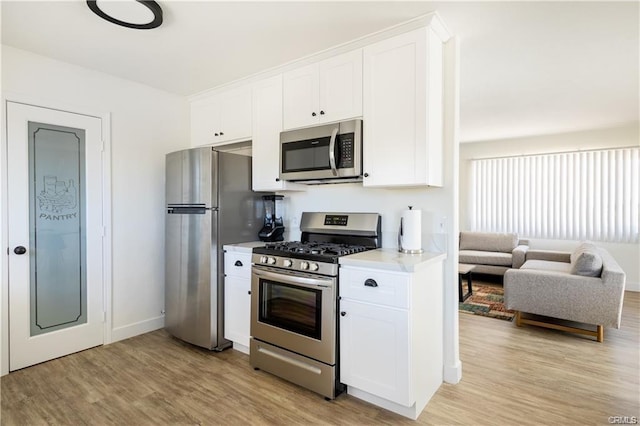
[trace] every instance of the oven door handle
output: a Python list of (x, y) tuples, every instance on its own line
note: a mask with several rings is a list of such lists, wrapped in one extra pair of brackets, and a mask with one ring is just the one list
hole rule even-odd
[(336, 139), (339, 129), (339, 127), (337, 127), (333, 129), (332, 134), (330, 139), (329, 150), (329, 160), (332, 172), (334, 176), (337, 176), (338, 174), (336, 163), (335, 152), (335, 147)]
[(302, 286), (310, 288), (328, 288), (332, 287), (333, 278), (310, 278), (290, 275), (289, 273), (276, 273), (259, 269), (254, 266), (252, 273), (257, 276), (278, 281)]

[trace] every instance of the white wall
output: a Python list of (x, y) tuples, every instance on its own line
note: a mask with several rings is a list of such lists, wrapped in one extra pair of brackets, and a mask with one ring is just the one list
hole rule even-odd
[[(599, 129), (569, 133), (549, 135), (543, 135), (524, 138), (465, 143), (460, 145), (460, 230), (470, 229), (470, 222), (471, 206), (469, 202), (470, 174), (470, 160), (475, 159), (506, 156), (540, 154), (582, 150), (605, 149), (634, 146), (640, 145), (639, 122), (623, 124), (615, 128)], [(610, 252), (624, 270), (627, 276), (627, 290), (640, 291), (640, 244), (597, 243)], [(571, 251), (578, 245), (579, 241), (530, 239), (530, 248)]]
[[(164, 308), (164, 153), (189, 147), (189, 111), (187, 99), (139, 84), (6, 46), (2, 46), (2, 94), (9, 99), (13, 96), (42, 100), (45, 106), (63, 105), (72, 106), (76, 110), (111, 114), (112, 206), (112, 280), (111, 339), (114, 341), (162, 327), (164, 322), (161, 312)], [(3, 330), (6, 339), (6, 300), (2, 300)], [(0, 271), (0, 277), (6, 277), (6, 271)], [(3, 374), (7, 362), (3, 358)], [(3, 355), (7, 352), (3, 343)], [(6, 214), (3, 208), (0, 215)], [(0, 180), (5, 176), (3, 171)]]

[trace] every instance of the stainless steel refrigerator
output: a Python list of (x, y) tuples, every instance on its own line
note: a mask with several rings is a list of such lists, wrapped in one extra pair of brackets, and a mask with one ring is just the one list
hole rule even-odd
[(263, 222), (262, 193), (251, 192), (251, 157), (216, 151), (209, 147), (184, 150), (166, 154), (166, 182), (165, 297), (165, 328), (172, 335), (187, 342), (212, 350), (223, 350), (232, 344), (224, 338), (224, 266), (222, 245), (230, 243), (256, 241)]

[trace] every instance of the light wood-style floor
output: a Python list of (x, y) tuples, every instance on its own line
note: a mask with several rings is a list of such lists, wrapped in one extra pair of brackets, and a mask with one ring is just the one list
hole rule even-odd
[[(341, 425), (416, 424), (409, 420), (346, 395), (328, 403), (318, 395), (263, 372), (253, 370), (248, 363), (248, 356), (233, 350), (211, 353), (180, 342), (160, 330), (120, 342), (86, 351), (11, 373), (1, 379), (1, 425), (35, 425), (46, 424), (69, 425), (154, 425), (175, 424), (232, 425), (298, 425), (321, 424)], [(457, 425), (607, 425), (611, 416), (640, 416), (640, 293), (626, 292), (621, 330), (606, 329), (604, 344), (586, 337), (533, 327), (518, 328), (510, 321), (460, 314), (460, 354), (463, 365), (463, 379), (458, 385), (444, 384), (418, 419), (417, 424)]]

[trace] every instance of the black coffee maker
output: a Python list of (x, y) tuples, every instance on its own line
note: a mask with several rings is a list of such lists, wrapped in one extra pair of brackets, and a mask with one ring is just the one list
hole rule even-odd
[(259, 240), (267, 242), (283, 241), (284, 240), (283, 236), (285, 229), (282, 216), (282, 203), (283, 195), (267, 195), (262, 196), (264, 207), (264, 225), (259, 233)]

